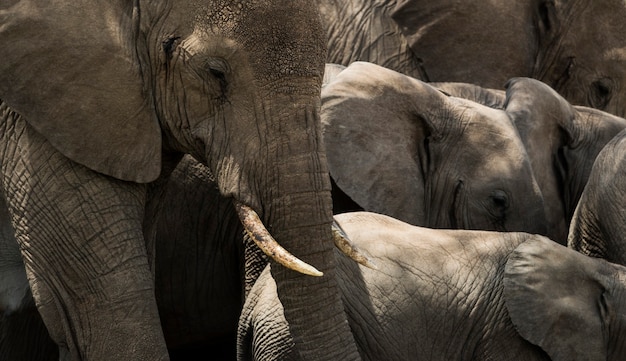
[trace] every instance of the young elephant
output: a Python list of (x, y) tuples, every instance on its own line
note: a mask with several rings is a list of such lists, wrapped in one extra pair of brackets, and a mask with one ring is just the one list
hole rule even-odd
[[(323, 132), (330, 173), (338, 189), (364, 210), (385, 214), (415, 225), (437, 228), (456, 228), (545, 233), (543, 200), (534, 178), (526, 151), (506, 112), (463, 99), (448, 96), (426, 83), (371, 63), (355, 62), (338, 74), (322, 88), (322, 114)], [(355, 209), (354, 205), (347, 206), (338, 203), (335, 196), (335, 213)]]
[[(356, 211), (334, 217), (353, 241), (373, 255), (379, 271), (356, 266), (338, 254), (338, 274), (350, 325), (364, 360), (569, 360), (622, 360), (626, 347), (626, 312), (626, 268), (603, 260), (590, 258), (538, 235), (459, 230), (438, 230), (416, 227), (383, 215)], [(292, 360), (291, 341), (271, 274), (266, 270), (252, 290), (240, 319), (238, 342), (239, 360)]]
[(548, 224), (548, 236), (559, 243), (566, 244), (569, 225), (576, 206), (588, 178), (597, 155), (602, 149), (617, 133), (626, 128), (626, 120), (608, 113), (591, 108), (572, 105), (550, 87), (540, 81), (528, 78), (512, 78), (506, 85), (506, 91), (480, 88), (473, 84), (457, 83), (439, 83), (433, 85), (449, 94), (461, 97), (490, 106), (503, 109), (514, 123), (525, 146), (536, 178), (544, 199), (546, 217)]

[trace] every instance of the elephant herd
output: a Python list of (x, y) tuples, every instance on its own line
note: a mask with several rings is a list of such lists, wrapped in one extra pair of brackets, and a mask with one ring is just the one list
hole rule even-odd
[(73, 360), (626, 360), (626, 213), (622, 206), (626, 190), (626, 22), (626, 4), (620, 0), (585, 1), (547, 0), (496, 1), (478, 0), (232, 0), (109, 1), (21, 0), (0, 4), (0, 44), (4, 50), (0, 73), (0, 361)]
[[(337, 252), (340, 285), (348, 318), (362, 356), (368, 360), (623, 360), (626, 356), (626, 239), (621, 234), (626, 215), (622, 208), (626, 163), (626, 121), (610, 114), (581, 106), (572, 106), (546, 84), (530, 78), (512, 78), (503, 92), (463, 83), (426, 83), (370, 63), (354, 62), (329, 81), (322, 90), (322, 116), (330, 173), (351, 210), (334, 217), (352, 241), (371, 256), (376, 268), (361, 267)], [(246, 298), (238, 329), (238, 358), (245, 360), (295, 360), (291, 338), (268, 266)], [(567, 225), (564, 234), (557, 232), (559, 223)], [(451, 93), (474, 99), (457, 99)], [(447, 123), (436, 119), (443, 114)], [(491, 106), (480, 105), (482, 99)]]

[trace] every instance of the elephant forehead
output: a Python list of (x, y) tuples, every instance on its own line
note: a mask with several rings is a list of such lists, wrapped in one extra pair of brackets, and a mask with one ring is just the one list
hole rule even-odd
[[(235, 55), (246, 57), (254, 68), (255, 72), (266, 77), (273, 74), (276, 79), (288, 75), (309, 75), (322, 76), (325, 56), (325, 33), (322, 28), (317, 9), (311, 2), (296, 0), (212, 0), (208, 1), (193, 0), (171, 5), (168, 10), (162, 10), (163, 25), (156, 36), (166, 37), (175, 37), (185, 39), (192, 36), (203, 41), (204, 45), (223, 49), (244, 50)], [(217, 56), (232, 57), (232, 51)], [(148, 19), (143, 26), (152, 27), (152, 22)], [(223, 44), (224, 40), (229, 40), (230, 44)], [(206, 55), (216, 56), (210, 52)], [(158, 39), (163, 42), (168, 39)]]
[(507, 115), (505, 111), (484, 106), (480, 104), (463, 99), (457, 99), (459, 110), (458, 124), (462, 136), (468, 144), (477, 146), (480, 152), (484, 154), (486, 150), (496, 152), (493, 154), (486, 154), (490, 157), (492, 156), (505, 155), (508, 157), (523, 158), (524, 152), (524, 146), (515, 127)]
[(198, 14), (199, 17), (203, 17), (208, 21), (205, 23), (219, 24), (220, 28), (235, 27), (244, 14), (250, 11), (257, 1), (253, 0), (239, 0), (235, 1), (223, 0), (215, 0), (210, 2), (211, 6), (203, 6), (203, 11)]
[(266, 0), (241, 0), (235, 1), (215, 0), (211, 6), (204, 6), (198, 17), (198, 23), (202, 30), (213, 32), (216, 27), (224, 34), (233, 38), (246, 50), (250, 53), (250, 59), (257, 69), (267, 69), (267, 74), (275, 74), (275, 77), (290, 75), (313, 75), (322, 77), (325, 55), (325, 34), (322, 28), (317, 9), (312, 3), (304, 1)]

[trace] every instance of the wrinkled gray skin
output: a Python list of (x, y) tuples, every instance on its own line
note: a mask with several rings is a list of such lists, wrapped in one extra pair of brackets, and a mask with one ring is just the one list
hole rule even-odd
[[(505, 112), (462, 99), (448, 96), (426, 83), (371, 63), (357, 62), (347, 67), (322, 88), (322, 118), (324, 137), (331, 176), (337, 187), (363, 210), (385, 214), (412, 224), (434, 228), (455, 228), (546, 233), (543, 200), (533, 175), (527, 154), (514, 126)], [(353, 210), (334, 199), (336, 213)]]
[(592, 170), (573, 217), (568, 240), (568, 247), (572, 248), (590, 256), (603, 258), (615, 263), (626, 265), (626, 235), (623, 231), (626, 219), (626, 211), (624, 207), (624, 201), (626, 186), (626, 131), (622, 131), (606, 145), (597, 157)]
[(172, 360), (205, 360), (207, 353), (220, 360), (233, 360), (235, 356), (235, 338), (237, 321), (243, 304), (244, 280), (244, 259), (243, 228), (230, 199), (221, 196), (212, 176), (207, 168), (188, 155), (180, 162), (168, 181), (164, 194), (148, 207), (145, 221), (147, 237), (155, 239), (156, 258), (155, 263), (155, 286), (156, 298), (163, 331)]
[[(363, 212), (354, 212), (334, 216), (353, 242), (372, 255), (379, 268), (374, 270), (358, 266), (337, 253), (341, 286), (350, 324), (364, 360), (514, 360), (518, 361), (535, 360), (569, 361), (574, 360), (622, 360), (626, 347), (626, 315), (622, 311), (626, 305), (626, 267), (585, 256), (538, 235), (458, 230), (438, 230), (416, 227), (382, 215)], [(240, 319), (238, 360), (291, 360), (291, 343), (271, 275), (266, 270), (252, 290)]]
[(58, 347), (52, 342), (37, 310), (32, 297), (26, 276), (24, 265), (14, 233), (4, 198), (0, 191), (0, 360), (40, 361), (51, 360), (58, 360)]
[(278, 266), (273, 268), (288, 319), (302, 358), (318, 360), (359, 359), (335, 281), (331, 236), (332, 206), (326, 158), (320, 142), (319, 97), (325, 54), (324, 32), (319, 21), (318, 11), (311, 2), (286, 0), (129, 2), (50, 1), (45, 3), (26, 0), (1, 5), (0, 46), (6, 49), (0, 69), (0, 187), (4, 190), (34, 299), (53, 340), (61, 347), (61, 358), (75, 360), (168, 360), (166, 345), (160, 325), (150, 265), (153, 246), (146, 248), (142, 228), (149, 183), (165, 178), (173, 167), (172, 154), (189, 153), (208, 165), (222, 194), (255, 208), (278, 242), (298, 257), (320, 269), (325, 277), (307, 277)]
[(530, 78), (515, 78), (506, 83), (506, 91), (481, 88), (471, 84), (432, 84), (438, 88), (452, 95), (461, 97), (506, 111), (515, 125), (526, 148), (536, 178), (544, 199), (549, 237), (562, 244), (567, 243), (568, 230), (572, 216), (598, 153), (617, 133), (626, 128), (626, 120), (608, 113), (584, 106), (573, 106), (546, 84)]
[[(171, 360), (205, 360), (208, 354), (219, 360), (234, 360), (236, 328), (244, 297), (244, 289), (252, 286), (246, 277), (257, 277), (268, 262), (262, 259), (261, 266), (250, 264), (260, 252), (254, 245), (245, 249), (246, 255), (244, 260), (243, 228), (233, 207), (232, 200), (221, 195), (208, 168), (189, 156), (185, 156), (173, 171), (161, 193), (152, 194), (153, 201), (148, 204), (144, 224), (146, 237), (155, 243), (155, 292), (162, 326)], [(33, 302), (23, 264), (4, 203), (0, 211), (0, 250), (0, 279), (2, 279), (0, 293), (1, 310), (4, 316), (0, 321), (0, 360), (41, 361), (58, 359), (57, 347), (50, 339)]]
[(620, 0), (591, 1), (541, 0), (500, 1), (470, 0), (466, 1), (448, 0), (437, 1), (423, 0), (318, 0), (327, 34), (329, 48), (327, 62), (348, 65), (355, 61), (369, 61), (426, 81), (437, 82), (445, 81), (470, 83), (490, 88), (501, 88), (511, 77), (532, 77), (547, 83), (572, 103), (601, 109), (620, 116), (626, 115), (626, 106), (622, 99), (626, 98), (626, 27), (622, 24), (626, 14), (626, 4)]

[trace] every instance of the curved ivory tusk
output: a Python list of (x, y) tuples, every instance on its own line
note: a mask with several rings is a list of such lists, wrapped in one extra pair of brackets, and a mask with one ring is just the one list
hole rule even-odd
[(299, 259), (290, 253), (276, 242), (269, 232), (265, 227), (256, 212), (251, 208), (237, 201), (234, 201), (235, 208), (245, 230), (258, 247), (267, 255), (280, 264), (288, 268), (301, 273), (313, 276), (323, 276), (323, 273), (312, 266)]
[(332, 230), (333, 240), (336, 247), (349, 257), (360, 264), (371, 269), (378, 270), (378, 266), (357, 247), (351, 242), (346, 234), (337, 222), (333, 220)]

